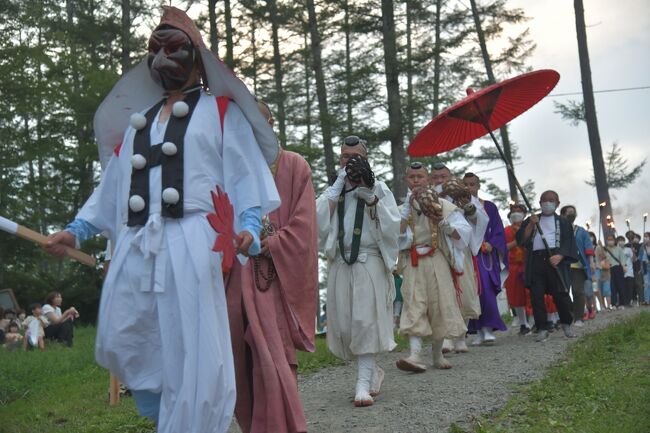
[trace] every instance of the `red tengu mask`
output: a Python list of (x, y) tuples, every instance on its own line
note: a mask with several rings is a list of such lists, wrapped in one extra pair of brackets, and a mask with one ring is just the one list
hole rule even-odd
[(194, 64), (194, 48), (192, 42), (186, 33), (181, 30), (170, 27), (164, 27), (155, 30), (150, 37), (148, 47), (148, 64), (152, 79), (167, 91), (180, 90), (187, 83), (191, 76)]

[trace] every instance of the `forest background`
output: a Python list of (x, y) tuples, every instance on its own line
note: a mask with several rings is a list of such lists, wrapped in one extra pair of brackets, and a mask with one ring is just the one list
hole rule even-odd
[[(246, 82), (252, 91), (271, 105), (276, 119), (276, 130), (282, 147), (301, 153), (311, 164), (316, 191), (322, 190), (335, 169), (337, 146), (346, 135), (355, 134), (367, 138), (376, 174), (390, 185), (398, 198), (406, 195), (402, 175), (408, 160), (404, 149), (415, 133), (439, 112), (464, 96), (466, 87), (478, 88), (531, 69), (531, 58), (536, 46), (528, 27), (531, 18), (515, 2), (503, 0), (331, 0), (210, 0), (206, 1), (172, 1), (174, 6), (187, 10), (202, 28), (206, 44)], [(170, 2), (157, 0), (0, 0), (0, 214), (44, 233), (61, 229), (72, 219), (99, 180), (100, 171), (91, 123), (94, 110), (121, 75), (143, 58), (148, 35), (159, 19), (162, 5)], [(0, 288), (13, 288), (22, 307), (39, 300), (50, 290), (63, 291), (66, 305), (75, 305), (86, 322), (95, 323), (103, 269), (90, 269), (72, 262), (52, 260), (33, 245), (0, 232)], [(488, 179), (484, 188), (503, 210), (509, 201), (508, 182), (491, 182), (489, 178), (501, 165), (491, 144), (479, 141), (435, 158), (448, 163), (458, 175), (469, 169)], [(99, 238), (88, 241), (83, 248), (101, 259), (106, 242)], [(510, 144), (515, 168), (520, 162), (516, 142)], [(526, 188), (534, 202), (534, 183), (528, 180)], [(575, 44), (575, 33), (567, 35), (567, 43)]]

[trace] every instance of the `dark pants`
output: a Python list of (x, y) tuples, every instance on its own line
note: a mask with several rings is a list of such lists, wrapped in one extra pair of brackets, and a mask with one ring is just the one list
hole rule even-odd
[(547, 320), (547, 312), (544, 300), (545, 292), (552, 296), (560, 317), (561, 324), (571, 324), (573, 320), (571, 311), (573, 307), (568, 291), (564, 290), (557, 270), (551, 266), (548, 255), (545, 251), (532, 251), (531, 292), (531, 300), (536, 327), (541, 330), (550, 328), (550, 324)]
[(581, 320), (584, 314), (585, 300), (584, 286), (586, 279), (586, 275), (584, 270), (571, 268), (570, 270), (571, 282), (571, 291), (573, 299), (573, 316), (575, 320)]
[(624, 277), (625, 284), (624, 295), (624, 299), (620, 305), (628, 306), (632, 301), (634, 297), (635, 291), (635, 277)]
[(635, 272), (635, 299), (639, 304), (643, 302), (644, 300), (644, 286), (643, 275), (641, 272), (637, 272), (636, 274)]
[(73, 342), (73, 324), (71, 320), (67, 320), (56, 324), (51, 324), (45, 328), (45, 337), (48, 339), (55, 340), (65, 344), (69, 347), (71, 347)]
[(625, 282), (624, 273), (623, 269), (621, 265), (615, 265), (610, 268), (611, 277), (610, 281), (611, 285), (611, 297), (612, 305), (618, 306), (624, 305)]

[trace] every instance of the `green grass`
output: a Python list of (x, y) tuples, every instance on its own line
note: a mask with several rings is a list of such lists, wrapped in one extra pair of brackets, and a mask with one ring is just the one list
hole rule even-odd
[[(52, 432), (75, 433), (154, 433), (153, 424), (137, 415), (132, 398), (122, 398), (120, 404), (114, 407), (108, 405), (109, 373), (94, 362), (94, 350), (95, 328), (89, 327), (75, 329), (75, 346), (70, 349), (58, 344), (47, 342), (45, 352), (19, 350), (10, 352), (0, 349), (0, 433), (33, 433)], [(312, 353), (298, 352), (299, 373), (311, 372), (327, 366), (346, 363), (332, 355), (327, 348), (325, 337), (316, 339), (316, 351)]]
[[(623, 323), (612, 326), (602, 332), (589, 336), (572, 346), (566, 358), (550, 369), (544, 378), (521, 388), (497, 414), (478, 421), (475, 433), (541, 433), (558, 432), (581, 433), (649, 433), (650, 427), (650, 313), (644, 312), (638, 316)], [(454, 426), (453, 433), (460, 430)]]

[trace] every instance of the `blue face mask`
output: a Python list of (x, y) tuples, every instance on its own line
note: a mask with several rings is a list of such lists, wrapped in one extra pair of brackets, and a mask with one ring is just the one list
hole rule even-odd
[(543, 214), (546, 215), (550, 215), (554, 213), (557, 207), (555, 203), (556, 202), (550, 202), (546, 201), (548, 202), (542, 202), (541, 205), (541, 209)]

